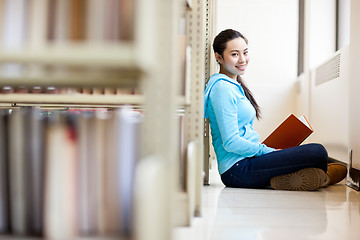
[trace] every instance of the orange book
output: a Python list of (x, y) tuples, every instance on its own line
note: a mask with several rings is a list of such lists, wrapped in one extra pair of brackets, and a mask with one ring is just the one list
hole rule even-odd
[(70, 39), (74, 41), (84, 40), (85, 38), (85, 29), (86, 11), (85, 13), (86, 7), (86, 1), (84, 0), (73, 0), (69, 2), (71, 3), (70, 7)]
[(313, 131), (313, 130), (305, 116), (297, 117), (292, 114), (282, 122), (263, 142), (266, 146), (271, 147), (277, 149), (284, 149), (297, 146), (301, 144)]

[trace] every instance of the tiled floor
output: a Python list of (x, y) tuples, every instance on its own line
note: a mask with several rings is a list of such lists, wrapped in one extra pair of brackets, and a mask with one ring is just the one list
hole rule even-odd
[(280, 191), (269, 189), (260, 190), (227, 188), (222, 184), (216, 170), (210, 170), (210, 186), (203, 186), (203, 208), (202, 217), (194, 218), (191, 227), (175, 228), (174, 235), (174, 240), (244, 240), (311, 240), (315, 239), (332, 240), (360, 240), (360, 193), (346, 186), (344, 181), (339, 184), (311, 192), (302, 192)]

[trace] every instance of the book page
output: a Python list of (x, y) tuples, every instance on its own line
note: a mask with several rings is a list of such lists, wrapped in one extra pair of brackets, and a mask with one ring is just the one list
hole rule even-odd
[(297, 118), (302, 122), (310, 129), (312, 129), (312, 128), (304, 115), (301, 116)]

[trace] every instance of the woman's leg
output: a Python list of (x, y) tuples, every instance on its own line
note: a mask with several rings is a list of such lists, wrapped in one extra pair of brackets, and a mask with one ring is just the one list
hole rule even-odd
[(276, 151), (257, 157), (249, 158), (239, 161), (227, 171), (221, 175), (221, 179), (226, 186), (233, 187), (256, 188), (263, 188), (270, 185), (270, 179), (274, 177), (295, 172), (305, 168), (318, 168), (326, 172), (327, 170), (328, 157), (327, 152), (323, 146), (319, 144), (306, 144), (297, 147)]

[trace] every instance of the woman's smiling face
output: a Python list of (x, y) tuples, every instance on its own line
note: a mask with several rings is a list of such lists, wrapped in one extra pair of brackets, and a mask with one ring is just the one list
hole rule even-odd
[(236, 79), (236, 75), (241, 75), (245, 73), (245, 70), (249, 61), (248, 48), (247, 44), (243, 38), (239, 37), (234, 39), (227, 42), (226, 47), (224, 51), (222, 56), (217, 53), (215, 57), (220, 64), (220, 72), (230, 77), (231, 78)]

